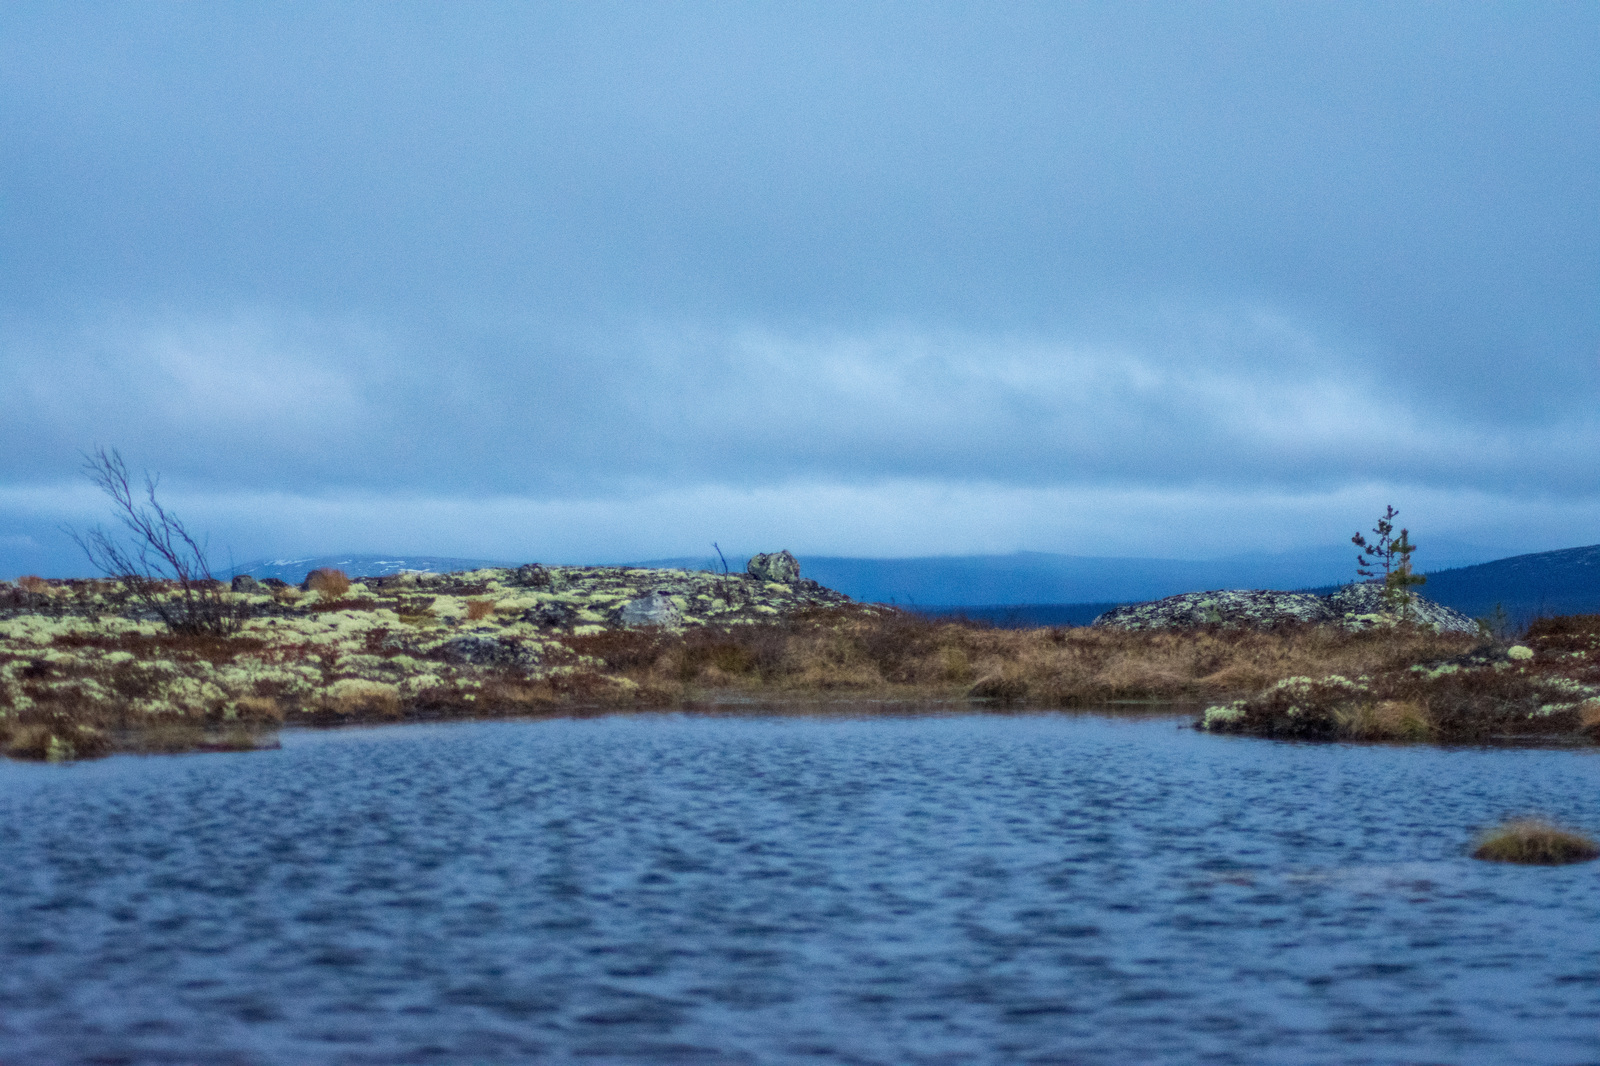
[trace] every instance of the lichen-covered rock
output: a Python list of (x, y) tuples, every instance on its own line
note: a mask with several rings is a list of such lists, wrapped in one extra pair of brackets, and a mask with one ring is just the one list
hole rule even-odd
[(1363, 628), (1373, 625), (1391, 625), (1399, 618), (1442, 632), (1479, 633), (1478, 624), (1460, 612), (1436, 603), (1414, 593), (1404, 611), (1397, 613), (1385, 598), (1385, 590), (1380, 583), (1365, 582), (1346, 585), (1327, 598), (1328, 605), (1349, 628)]
[(483, 635), (472, 635), (468, 634), (448, 641), (439, 647), (439, 652), (446, 661), (458, 664), (466, 664), (478, 666), (526, 666), (537, 662), (537, 656), (533, 656), (520, 644), (514, 641)]
[(1319, 623), (1335, 620), (1327, 599), (1313, 594), (1254, 590), (1220, 590), (1178, 595), (1155, 601), (1117, 608), (1098, 616), (1093, 622), (1093, 626), (1112, 626), (1133, 630), (1187, 628), (1208, 625), (1236, 627), (1267, 628), (1285, 622)]
[(747, 564), (747, 573), (757, 579), (786, 585), (796, 583), (800, 577), (800, 566), (794, 555), (786, 549), (776, 553), (761, 553), (752, 557)]
[(570, 628), (579, 623), (578, 612), (572, 605), (560, 602), (548, 602), (525, 611), (522, 617), (523, 621), (540, 627), (557, 628)]
[(552, 584), (550, 571), (545, 567), (536, 563), (520, 565), (512, 574), (510, 583), (522, 587), (539, 588), (548, 587)]
[(1346, 586), (1326, 598), (1315, 594), (1261, 590), (1224, 590), (1183, 594), (1154, 601), (1116, 608), (1097, 617), (1092, 624), (1133, 630), (1182, 629), (1215, 624), (1227, 628), (1269, 628), (1286, 623), (1335, 624), (1354, 630), (1395, 625), (1405, 621), (1441, 632), (1478, 633), (1478, 624), (1459, 612), (1412, 594), (1410, 605), (1402, 612), (1394, 612), (1379, 584), (1365, 583)]
[(648, 626), (677, 627), (685, 622), (682, 612), (668, 595), (657, 591), (626, 602), (618, 611), (618, 620), (621, 625), (629, 627)]

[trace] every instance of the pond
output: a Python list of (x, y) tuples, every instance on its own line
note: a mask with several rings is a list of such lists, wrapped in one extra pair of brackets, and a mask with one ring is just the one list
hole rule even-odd
[(285, 733), (281, 750), (233, 755), (117, 758), (73, 766), (3, 764), (0, 777), (0, 1062), (235, 1063), (647, 1063), (1354, 1062), (1559, 1063), (1600, 1060), (1600, 864), (1555, 868), (1501, 867), (1463, 857), (1477, 828), (1531, 810), (1592, 831), (1600, 828), (1600, 752), (1294, 744), (1197, 734), (1171, 715), (971, 714), (734, 716), (640, 715)]

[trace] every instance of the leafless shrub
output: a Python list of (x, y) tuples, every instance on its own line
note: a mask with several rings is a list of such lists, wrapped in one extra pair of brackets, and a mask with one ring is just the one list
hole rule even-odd
[(128, 544), (99, 525), (84, 532), (67, 530), (95, 567), (104, 574), (121, 582), (128, 595), (163, 621), (174, 633), (228, 635), (239, 629), (240, 613), (212, 575), (203, 545), (192, 536), (178, 517), (166, 510), (156, 497), (157, 478), (145, 473), (143, 500), (136, 496), (126, 464), (116, 449), (99, 448), (85, 457), (84, 470), (88, 477), (112, 500), (117, 521), (130, 536)]

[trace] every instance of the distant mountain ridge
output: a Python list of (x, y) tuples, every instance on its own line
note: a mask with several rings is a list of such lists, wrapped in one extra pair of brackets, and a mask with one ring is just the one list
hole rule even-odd
[(1490, 615), (1499, 604), (1514, 621), (1525, 621), (1539, 615), (1600, 613), (1600, 544), (1591, 546), (1520, 555), (1465, 567), (1430, 572), (1420, 591), (1424, 596), (1474, 617)]
[[(1430, 600), (1476, 618), (1491, 618), (1497, 610), (1503, 611), (1508, 623), (1519, 627), (1540, 616), (1600, 613), (1600, 545), (1520, 555), (1478, 564), (1430, 572), (1419, 592)], [(927, 613), (944, 616), (964, 616), (1002, 626), (1083, 625), (1118, 603), (1042, 603), (1021, 605), (946, 605), (924, 608)], [(1337, 590), (1338, 583), (1305, 589), (1324, 594)]]
[(275, 578), (296, 584), (302, 581), (311, 570), (322, 568), (339, 569), (352, 576), (382, 576), (406, 570), (441, 572), (477, 569), (485, 567), (513, 565), (502, 561), (468, 558), (419, 555), (357, 555), (345, 554), (295, 558), (283, 558), (257, 561), (225, 571), (218, 571), (219, 576), (249, 575), (258, 579)]

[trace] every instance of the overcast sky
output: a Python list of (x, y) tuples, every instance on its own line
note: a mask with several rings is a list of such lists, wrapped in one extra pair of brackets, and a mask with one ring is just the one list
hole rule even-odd
[(1595, 4), (601, 4), (28, 4), (0, 6), (0, 570), (82, 569), (56, 528), (106, 514), (78, 469), (82, 450), (106, 444), (161, 475), (169, 503), (233, 557), (371, 550), (589, 562), (704, 553), (713, 539), (737, 549), (885, 556), (1028, 550), (1190, 557), (1341, 542), (1392, 502), (1420, 540), (1471, 542), (1491, 555), (1600, 542), (1600, 12)]

